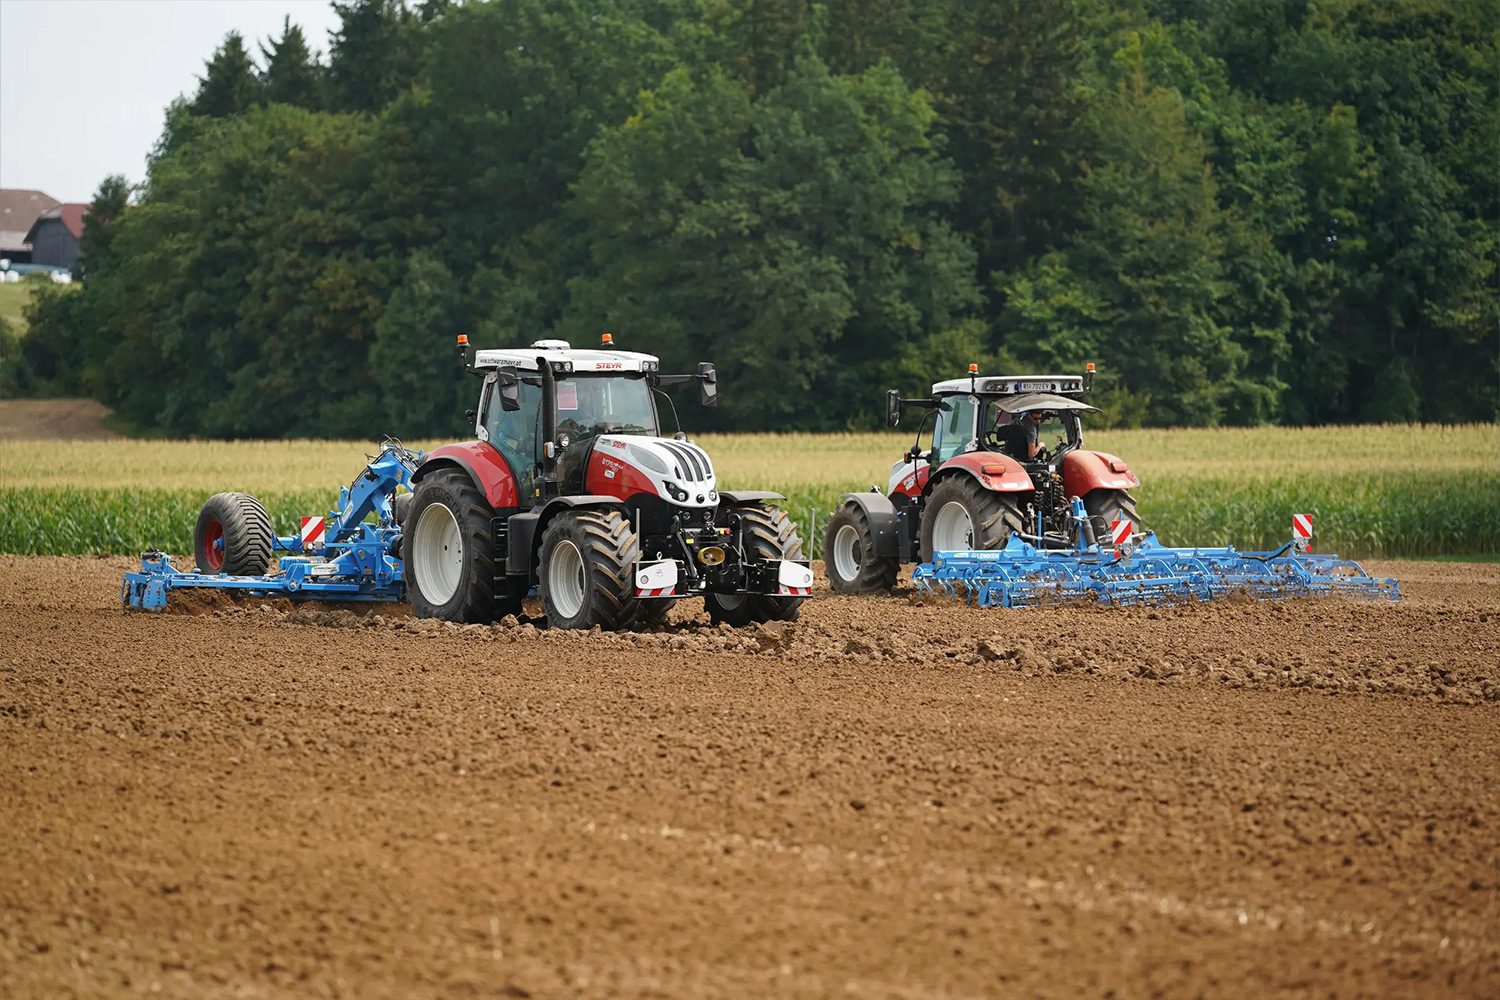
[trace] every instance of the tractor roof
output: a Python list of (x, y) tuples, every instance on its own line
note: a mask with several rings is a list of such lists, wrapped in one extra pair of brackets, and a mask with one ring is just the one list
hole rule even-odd
[(955, 378), (933, 384), (932, 391), (934, 396), (957, 394), (1009, 395), (1036, 392), (1067, 393), (1081, 393), (1085, 391), (1084, 377), (1076, 375), (1009, 375), (1005, 376), (980, 376)]
[(1045, 393), (1024, 393), (999, 397), (996, 405), (1005, 412), (1018, 413), (1035, 410), (1070, 411), (1090, 411), (1097, 412), (1097, 408), (1078, 400), (1062, 396)]
[(539, 359), (544, 357), (553, 364), (553, 369), (575, 372), (656, 372), (659, 368), (659, 359), (653, 355), (623, 351), (587, 349), (574, 349), (564, 340), (540, 340), (525, 348), (480, 350), (475, 353), (474, 367), (478, 369), (509, 367), (531, 371), (539, 371)]

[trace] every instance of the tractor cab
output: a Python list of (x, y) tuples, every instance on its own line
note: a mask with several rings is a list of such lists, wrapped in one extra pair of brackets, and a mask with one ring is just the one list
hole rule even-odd
[(980, 377), (972, 365), (970, 376), (933, 383), (929, 399), (903, 399), (895, 389), (887, 395), (888, 422), (894, 427), (906, 406), (920, 406), (927, 410), (918, 426), (916, 444), (892, 470), (890, 491), (913, 494), (934, 470), (959, 457), (975, 453), (998, 453), (1023, 466), (1037, 487), (1042, 489), (1068, 453), (1081, 449), (1083, 442), (1081, 414), (1098, 409), (1077, 398), (1091, 389), (1092, 370), (1082, 375), (1035, 375)]
[[(532, 507), (554, 497), (599, 492), (614, 494), (618, 469), (607, 468), (591, 477), (596, 455), (628, 459), (663, 478), (661, 496), (675, 500), (684, 472), (710, 473), (706, 455), (696, 470), (686, 453), (697, 449), (683, 440), (663, 440), (655, 396), (658, 387), (694, 380), (701, 382), (705, 406), (716, 402), (716, 379), (711, 365), (702, 365), (696, 375), (662, 376), (656, 356), (610, 349), (613, 340), (607, 335), (602, 349), (574, 349), (564, 340), (539, 340), (526, 349), (483, 350), (476, 353), (472, 369), (485, 380), (475, 415), (475, 436), (500, 451), (515, 478), (520, 508)], [(706, 493), (697, 506), (709, 505), (707, 493), (700, 488), (690, 494)]]

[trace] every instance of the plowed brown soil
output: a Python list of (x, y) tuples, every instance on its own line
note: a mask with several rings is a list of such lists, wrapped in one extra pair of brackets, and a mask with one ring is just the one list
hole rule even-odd
[(398, 607), (369, 612), (207, 599), (186, 614), (123, 615), (116, 605), (122, 560), (0, 558), (0, 997), (430, 997), (1500, 996), (1500, 566), (1376, 564), (1403, 580), (1404, 604), (1228, 602), (1171, 609), (984, 611), (895, 597), (814, 599), (795, 625), (740, 632), (711, 629), (683, 605), (665, 632), (622, 636), (541, 632), (525, 622), (463, 628), (411, 619)]

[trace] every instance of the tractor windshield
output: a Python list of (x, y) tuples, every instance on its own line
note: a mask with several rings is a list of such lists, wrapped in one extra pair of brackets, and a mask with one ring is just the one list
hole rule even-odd
[(574, 375), (558, 379), (556, 386), (556, 419), (558, 432), (567, 432), (573, 441), (584, 441), (604, 433), (658, 436), (658, 428), (655, 409), (649, 385), (644, 377)]

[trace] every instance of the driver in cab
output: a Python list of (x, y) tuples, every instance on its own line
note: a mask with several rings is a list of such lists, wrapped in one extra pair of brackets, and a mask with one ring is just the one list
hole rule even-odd
[(1036, 409), (1013, 414), (997, 409), (997, 424), (995, 435), (1001, 451), (1023, 462), (1035, 461), (1044, 450), (1040, 442), (1040, 427), (1047, 414), (1044, 410)]

